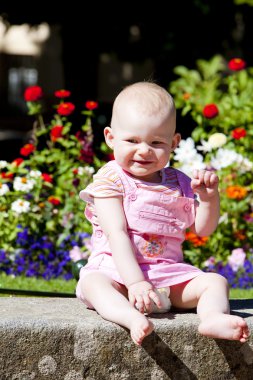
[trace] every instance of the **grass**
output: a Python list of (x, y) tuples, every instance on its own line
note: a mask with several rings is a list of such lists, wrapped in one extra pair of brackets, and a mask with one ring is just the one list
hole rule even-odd
[[(47, 280), (33, 278), (21, 277), (23, 276), (17, 277), (8, 276), (3, 273), (0, 276), (0, 296), (1, 294), (1, 289), (11, 289), (36, 291), (45, 292), (64, 293), (73, 294), (75, 293), (76, 281), (74, 279), (67, 281), (60, 279), (54, 279), (46, 281)], [(231, 289), (230, 294), (230, 299), (253, 299), (253, 289)]]
[(8, 276), (2, 273), (0, 276), (0, 296), (1, 294), (1, 289), (9, 289), (24, 290), (44, 292), (65, 293), (69, 293), (74, 294), (77, 281), (73, 279), (68, 281), (61, 279), (52, 279), (47, 281), (42, 279), (30, 278), (25, 277), (21, 276), (16, 277)]

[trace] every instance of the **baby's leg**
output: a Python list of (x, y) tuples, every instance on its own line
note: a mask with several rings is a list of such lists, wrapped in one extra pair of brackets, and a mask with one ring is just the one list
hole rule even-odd
[(132, 339), (137, 345), (141, 345), (143, 339), (153, 331), (153, 324), (149, 319), (137, 310), (130, 304), (127, 298), (127, 292), (126, 288), (117, 283), (102, 273), (93, 272), (80, 280), (80, 282), (82, 293), (85, 297), (94, 307), (97, 312), (105, 319), (116, 323), (129, 329)]
[(199, 326), (199, 332), (203, 335), (210, 337), (231, 340), (237, 340), (243, 343), (246, 341), (249, 336), (249, 330), (246, 322), (243, 318), (229, 314), (228, 284), (225, 278), (217, 274), (211, 273), (200, 275), (192, 280), (177, 287), (178, 286), (171, 287), (171, 300), (173, 305), (184, 308), (185, 307), (189, 308), (197, 306), (197, 312), (200, 318), (201, 322)]

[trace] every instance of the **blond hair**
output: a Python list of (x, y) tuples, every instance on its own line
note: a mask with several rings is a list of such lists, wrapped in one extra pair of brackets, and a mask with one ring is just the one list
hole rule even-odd
[(154, 83), (150, 82), (137, 82), (126, 87), (119, 93), (114, 102), (113, 107), (112, 114), (117, 113), (118, 109), (122, 106), (124, 107), (125, 102), (129, 102), (141, 112), (147, 115), (152, 115), (158, 113), (163, 113), (168, 114), (171, 116), (175, 116), (176, 112), (174, 102), (172, 97), (165, 89), (158, 85)]

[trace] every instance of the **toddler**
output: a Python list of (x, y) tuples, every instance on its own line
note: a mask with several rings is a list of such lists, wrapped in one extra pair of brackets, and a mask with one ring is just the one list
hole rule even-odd
[(218, 338), (245, 342), (250, 335), (245, 319), (229, 314), (228, 284), (225, 278), (215, 273), (205, 273), (198, 268), (183, 262), (182, 246), (187, 228), (200, 236), (208, 236), (215, 230), (219, 217), (219, 204), (218, 177), (213, 171), (194, 170), (192, 180), (183, 173), (167, 165), (170, 155), (180, 142), (180, 135), (176, 131), (176, 113), (173, 100), (167, 91), (154, 83), (141, 82), (130, 85), (121, 91), (114, 101), (111, 123), (104, 131), (105, 140), (108, 146), (113, 149), (115, 159), (102, 167), (94, 176), (94, 180), (79, 195), (86, 203), (85, 216), (93, 225), (92, 251), (86, 266), (81, 269), (79, 281), (77, 285), (77, 295), (88, 307), (96, 310), (103, 318), (128, 328), (134, 342), (140, 346), (145, 337), (153, 331), (153, 325), (147, 314), (156, 311), (167, 311), (170, 305), (183, 309), (197, 308), (197, 312), (200, 319), (199, 333), (208, 337)]

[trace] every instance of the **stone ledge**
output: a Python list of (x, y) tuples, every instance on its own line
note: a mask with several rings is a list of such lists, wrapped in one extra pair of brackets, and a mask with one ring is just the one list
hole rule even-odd
[[(152, 317), (156, 330), (144, 340), (142, 347), (137, 347), (132, 341), (125, 329), (102, 319), (96, 312), (88, 310), (76, 299), (48, 298), (27, 298), (11, 297), (9, 298), (0, 298), (0, 308), (1, 312), (0, 323), (0, 380), (108, 380), (163, 380), (167, 379), (178, 380), (251, 380), (253, 376), (253, 336), (245, 345), (235, 341), (216, 340), (200, 336), (197, 331), (198, 318), (195, 313), (183, 313), (175, 312)], [(253, 332), (253, 300), (248, 300), (231, 301), (232, 313), (245, 317)]]

